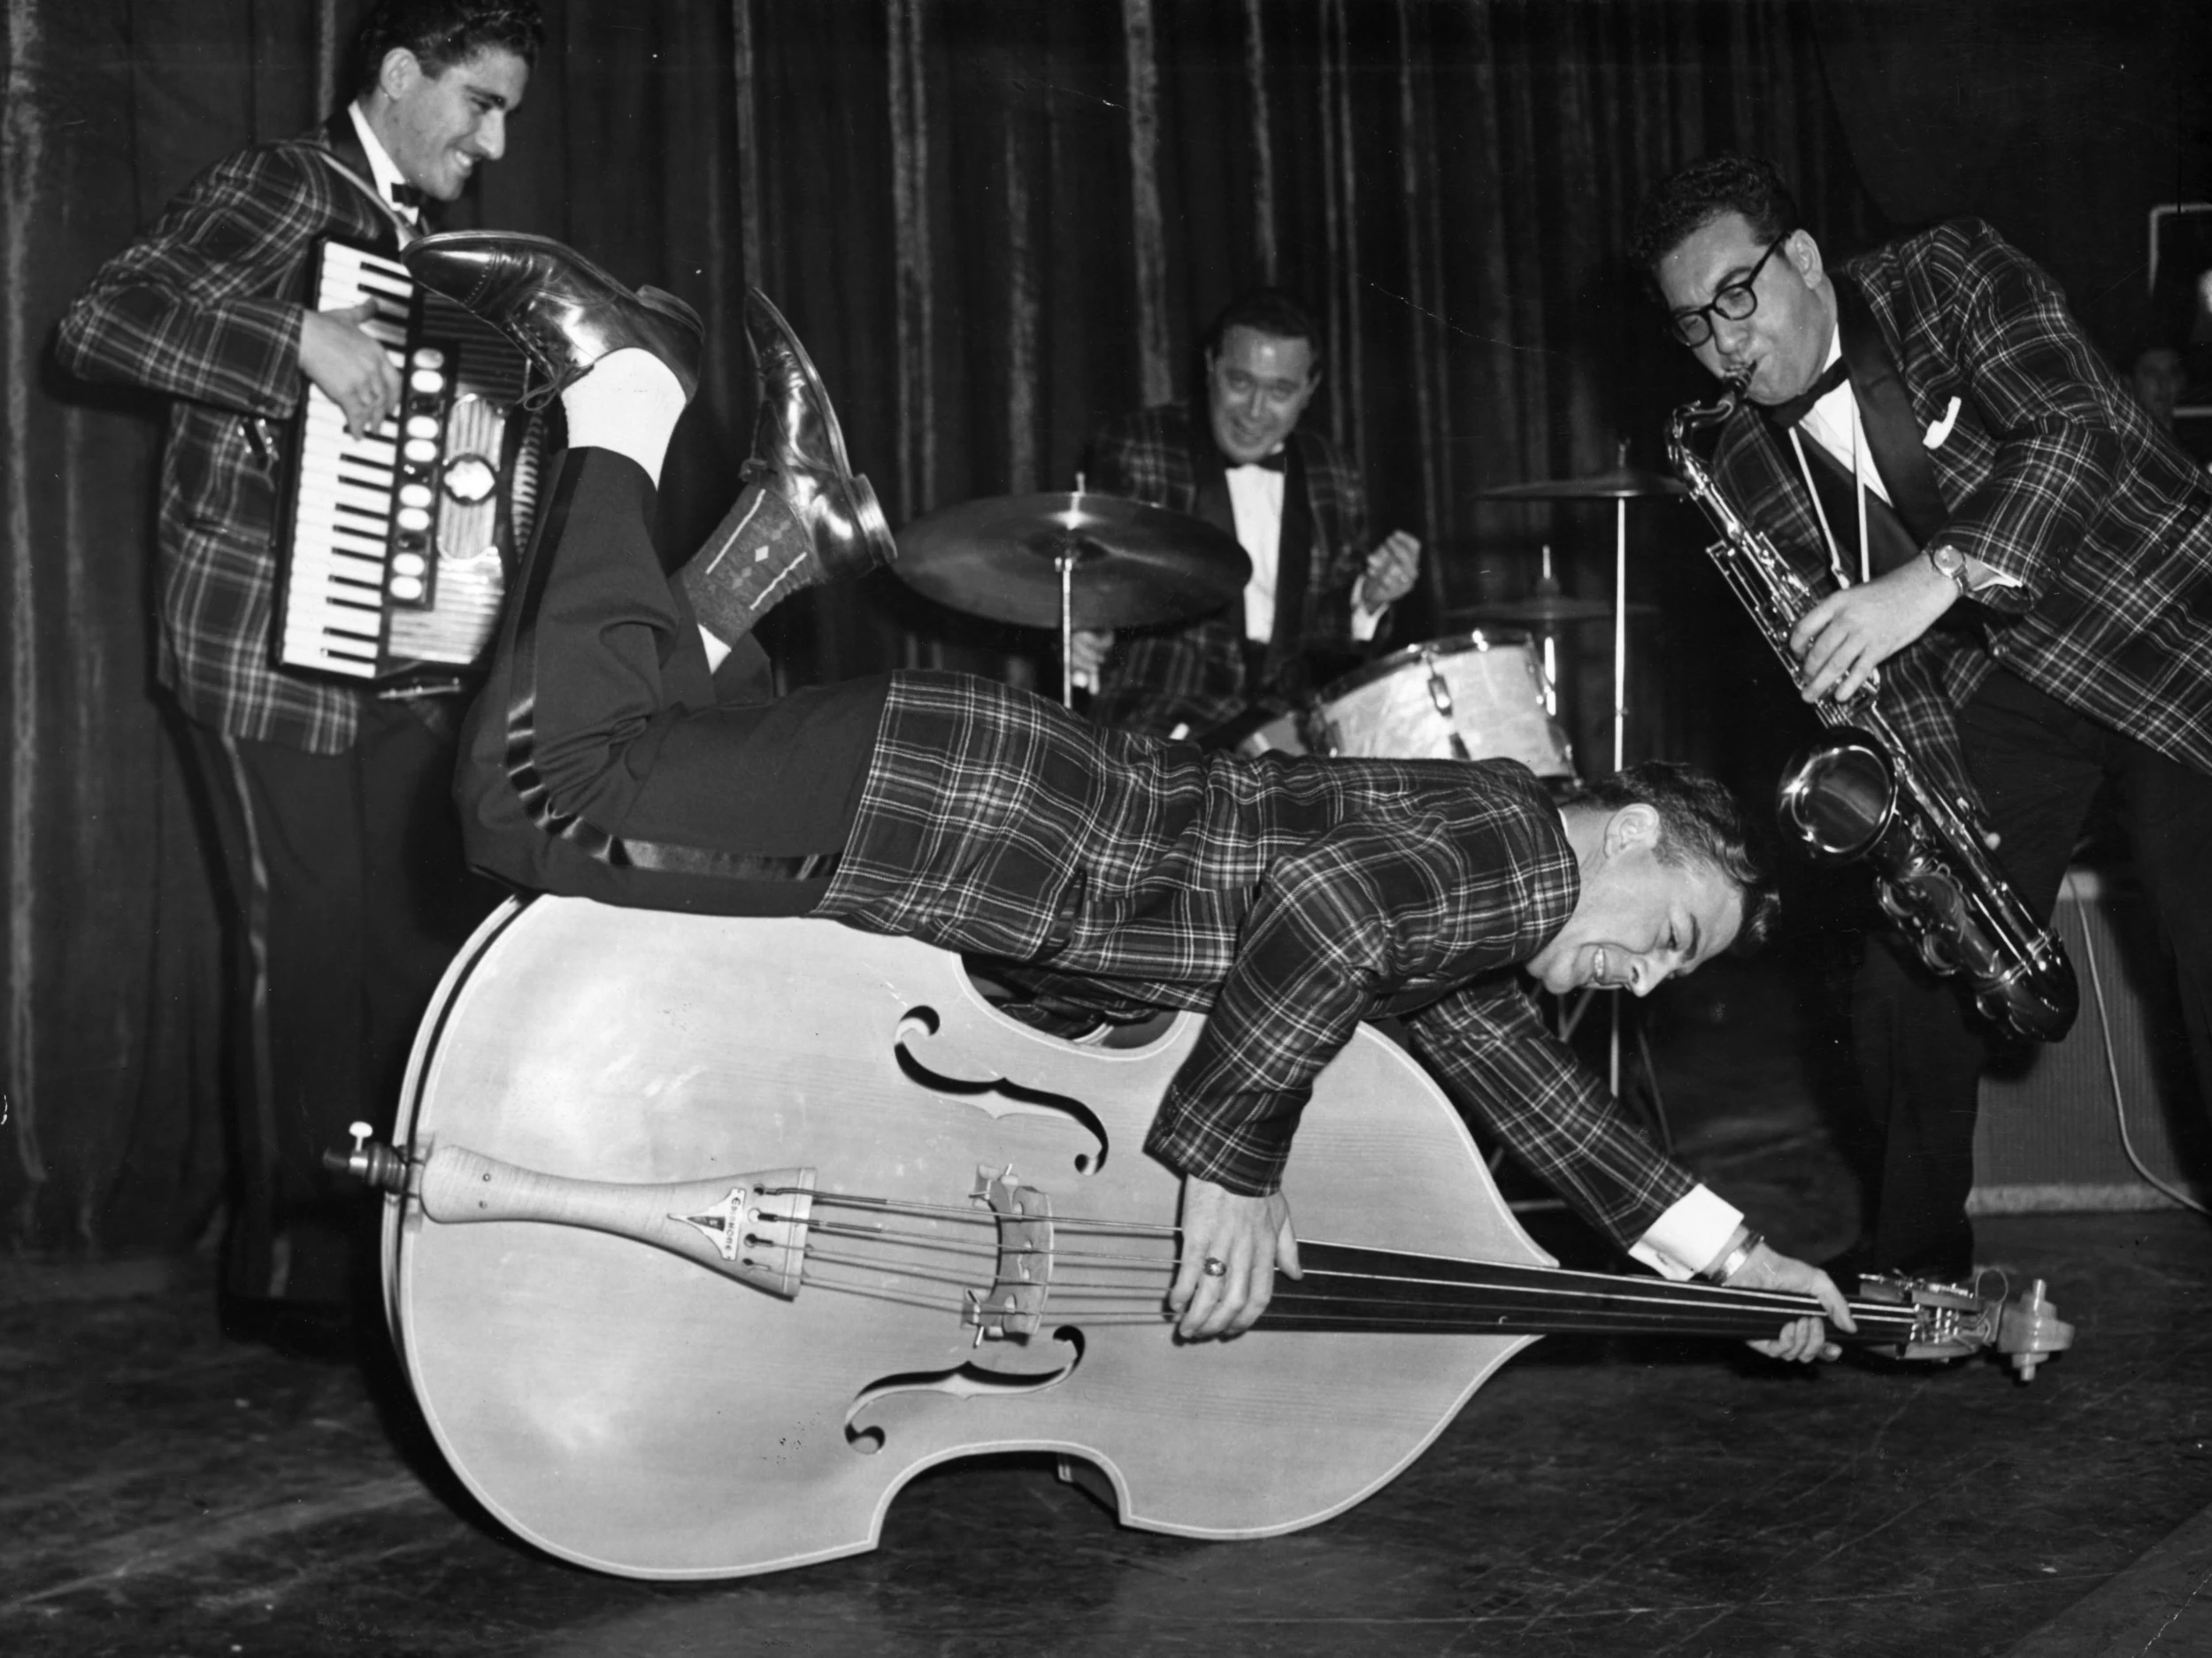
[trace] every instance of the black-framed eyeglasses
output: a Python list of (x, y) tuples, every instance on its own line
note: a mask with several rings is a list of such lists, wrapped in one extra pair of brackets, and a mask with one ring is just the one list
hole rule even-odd
[(1703, 306), (1671, 312), (1667, 321), (1671, 335), (1682, 344), (1693, 349), (1704, 345), (1713, 335), (1713, 318), (1741, 322), (1755, 314), (1758, 303), (1755, 284), (1765, 264), (1793, 233), (1786, 231), (1771, 242), (1747, 274), (1717, 289), (1711, 300)]

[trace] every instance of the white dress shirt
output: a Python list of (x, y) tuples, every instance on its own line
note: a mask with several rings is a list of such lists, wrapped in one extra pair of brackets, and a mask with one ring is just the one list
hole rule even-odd
[[(1225, 471), (1238, 541), (1250, 561), (1252, 572), (1243, 592), (1246, 637), (1257, 644), (1271, 641), (1279, 575), (1279, 549), (1286, 476), (1285, 472), (1253, 464), (1225, 466)], [(1355, 596), (1351, 621), (1353, 638), (1363, 641), (1373, 638), (1383, 611), (1362, 606)]]
[(347, 109), (369, 163), (373, 179), (390, 209), (411, 226), (420, 225), (420, 209), (413, 204), (400, 204), (394, 196), (394, 188), (408, 182), (379, 140), (357, 102), (349, 104)]
[[(1811, 406), (1795, 430), (1810, 436), (1865, 488), (1895, 509), (1865, 435), (1861, 410), (1847, 376)], [(1832, 563), (1840, 559), (1857, 565), (1857, 580), (1871, 580), (1863, 524), (1855, 526), (1826, 526), (1832, 539)], [(1967, 559), (1964, 587), (1970, 594), (1994, 586), (2019, 586), (2019, 579), (1999, 573), (1978, 558)], [(1833, 335), (1823, 368), (1824, 373), (1840, 358), (1839, 328)], [(1856, 533), (1856, 546), (1849, 546), (1845, 537)], [(1819, 513), (1818, 496), (1815, 491), (1816, 512)]]

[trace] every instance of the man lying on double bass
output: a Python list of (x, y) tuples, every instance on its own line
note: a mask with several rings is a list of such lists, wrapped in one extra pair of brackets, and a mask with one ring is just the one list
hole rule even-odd
[[(1019, 994), (1010, 1013), (1065, 1032), (1176, 1008), (1207, 1011), (1208, 1027), (1159, 1109), (1146, 1150), (1181, 1175), (1183, 1247), (1168, 1303), (1186, 1338), (1239, 1333), (1267, 1307), (1276, 1269), (1300, 1270), (1280, 1173), (1313, 1079), (1364, 1017), (1399, 1014), (1414, 1048), (1463, 1104), (1603, 1232), (1662, 1274), (1811, 1294), (1847, 1330), (1847, 1303), (1824, 1273), (1766, 1247), (1731, 1207), (1649, 1145), (1540, 1017), (1515, 968), (1556, 992), (1617, 986), (1640, 994), (1766, 928), (1774, 902), (1727, 793), (1688, 769), (1653, 763), (1607, 779), (1563, 811), (1519, 764), (1240, 757), (1098, 729), (1028, 694), (963, 674), (906, 671), (770, 697), (753, 622), (788, 592), (891, 561), (894, 544), (865, 480), (851, 473), (835, 416), (809, 359), (772, 305), (754, 293), (747, 314), (764, 399), (743, 491), (719, 531), (672, 580), (649, 531), (667, 440), (696, 386), (703, 328), (688, 307), (653, 288), (633, 293), (553, 242), (468, 231), (422, 240), (406, 252), (412, 273), (513, 335), (562, 388), (571, 442), (465, 735), (457, 787), (472, 860), (517, 886), (630, 905), (742, 915), (806, 915), (967, 953)], [(1755, 1347), (1787, 1360), (1834, 1355), (1822, 1318), (1803, 1316)]]

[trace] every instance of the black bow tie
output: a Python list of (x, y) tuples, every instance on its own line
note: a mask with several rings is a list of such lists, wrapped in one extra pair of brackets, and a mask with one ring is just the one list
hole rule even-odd
[(1766, 411), (1768, 419), (1778, 429), (1786, 430), (1797, 425), (1818, 401), (1848, 380), (1847, 363), (1839, 355), (1807, 390), (1796, 396), (1769, 407)]
[(1278, 449), (1256, 460), (1248, 462), (1238, 462), (1224, 457), (1225, 469), (1233, 471), (1241, 466), (1251, 466), (1279, 472), (1286, 471), (1286, 448)]
[(420, 211), (425, 200), (424, 194), (419, 187), (404, 182), (395, 182), (386, 187), (388, 198), (395, 207)]

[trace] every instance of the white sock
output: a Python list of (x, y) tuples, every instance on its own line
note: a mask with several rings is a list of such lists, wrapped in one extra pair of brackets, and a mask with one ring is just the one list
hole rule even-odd
[(687, 403), (681, 387), (673, 372), (649, 350), (626, 347), (608, 354), (561, 393), (571, 449), (601, 448), (626, 455), (646, 471), (657, 487), (670, 436)]

